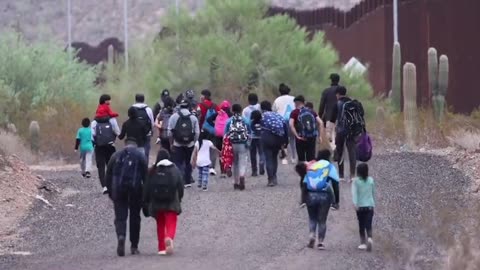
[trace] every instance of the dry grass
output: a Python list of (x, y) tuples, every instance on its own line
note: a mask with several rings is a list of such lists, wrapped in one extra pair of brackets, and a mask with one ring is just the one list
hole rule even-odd
[(13, 133), (8, 132), (4, 130), (0, 130), (0, 148), (5, 154), (10, 155), (15, 155), (28, 164), (36, 163), (37, 159), (32, 153), (23, 140), (17, 135)]
[(462, 129), (455, 130), (451, 132), (450, 136), (447, 137), (447, 138), (451, 145), (455, 146), (461, 149), (465, 150), (469, 152), (475, 152), (480, 151), (480, 130), (472, 131), (468, 130), (464, 128), (460, 128)]

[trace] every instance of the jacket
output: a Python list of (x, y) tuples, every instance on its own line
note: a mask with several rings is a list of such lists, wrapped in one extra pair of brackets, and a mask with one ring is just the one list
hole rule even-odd
[(318, 114), (325, 124), (328, 121), (334, 123), (336, 122), (335, 114), (337, 103), (336, 90), (338, 86), (339, 85), (332, 85), (332, 86), (328, 88), (323, 91), (320, 103)]
[(199, 126), (202, 127), (206, 118), (207, 112), (213, 105), (216, 112), (217, 112), (221, 109), (217, 106), (210, 100), (205, 99), (202, 103), (198, 104), (198, 106), (200, 110), (199, 121)]
[(190, 120), (191, 118), (194, 134), (194, 140), (190, 143), (187, 145), (183, 145), (174, 140), (173, 145), (176, 146), (180, 147), (182, 146), (193, 147), (195, 142), (198, 140), (200, 133), (200, 129), (198, 120), (189, 110), (185, 108), (181, 108), (180, 111), (177, 112), (171, 115), (169, 119), (168, 128), (168, 137), (171, 138), (173, 137), (173, 131), (175, 128), (178, 120), (180, 116), (179, 114), (185, 115), (190, 114)]
[(111, 110), (110, 105), (105, 103), (106, 104), (99, 104), (96, 111), (95, 118), (99, 118), (110, 117), (114, 118), (119, 116), (119, 114), (118, 113)]
[[(149, 174), (145, 183), (143, 193), (143, 197), (144, 205), (147, 209), (149, 216), (155, 217), (159, 211), (172, 211), (181, 214), (181, 202), (183, 198), (184, 194), (184, 186), (183, 179), (181, 173), (175, 165), (169, 160), (165, 159), (158, 162), (155, 167)], [(151, 195), (150, 190), (152, 190), (151, 185), (151, 177), (156, 171), (158, 167), (164, 167), (168, 170), (174, 175), (174, 179), (177, 189), (175, 190), (176, 194), (175, 199), (170, 202), (166, 202), (156, 201)]]
[(127, 120), (127, 121), (123, 123), (120, 135), (117, 137), (122, 141), (125, 137), (130, 138), (135, 138), (138, 147), (144, 147), (147, 139), (147, 136), (150, 131), (150, 129), (141, 122), (139, 120), (132, 118), (131, 118)]
[[(149, 118), (151, 125), (151, 130), (155, 129), (154, 128), (155, 118), (152, 110), (147, 104), (143, 103), (136, 103), (131, 106), (140, 109), (145, 109), (146, 112)], [(150, 131), (149, 135), (152, 135)]]

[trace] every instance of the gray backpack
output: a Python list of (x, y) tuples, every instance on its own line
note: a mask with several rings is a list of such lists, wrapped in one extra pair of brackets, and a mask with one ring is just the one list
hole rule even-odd
[(108, 119), (107, 121), (103, 121), (97, 122), (97, 124), (95, 128), (95, 144), (98, 146), (105, 146), (111, 144), (113, 144), (116, 138), (112, 125)]

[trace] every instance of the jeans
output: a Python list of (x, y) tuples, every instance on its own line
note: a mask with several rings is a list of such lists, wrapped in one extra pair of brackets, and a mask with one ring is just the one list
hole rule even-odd
[(192, 178), (192, 170), (191, 159), (194, 148), (192, 145), (192, 147), (182, 146), (172, 146), (172, 157), (171, 157), (173, 162), (182, 173), (183, 171), (183, 176), (184, 184), (191, 184)]
[(305, 140), (296, 140), (296, 149), (298, 157), (298, 161), (300, 162), (311, 161), (315, 159), (316, 138), (309, 138)]
[[(251, 140), (250, 149), (250, 159), (251, 163), (252, 173), (256, 174), (258, 171), (258, 167), (260, 171), (260, 174), (263, 174), (265, 170), (265, 157), (264, 152), (263, 145), (260, 138), (255, 138)], [(257, 166), (257, 152), (259, 157), (259, 163), (257, 168)]]
[(331, 197), (329, 193), (325, 192), (308, 192), (307, 197), (306, 204), (309, 217), (309, 228), (311, 236), (315, 236), (318, 227), (318, 238), (321, 243), (325, 238), (327, 226), (326, 225), (328, 214), (331, 204)]
[(198, 167), (198, 186), (206, 188), (208, 185), (209, 172), (210, 166), (204, 166), (202, 167)]
[(173, 240), (175, 238), (177, 222), (177, 213), (170, 211), (159, 211), (155, 217), (157, 225), (158, 248), (158, 251), (166, 251), (165, 238), (169, 238)]
[(240, 177), (245, 177), (246, 171), (246, 167), (248, 151), (247, 147), (245, 144), (241, 143), (242, 144), (233, 144), (234, 161), (233, 162), (233, 172), (234, 180), (235, 184), (240, 184)]
[(150, 135), (146, 137), (146, 141), (144, 147), (144, 153), (146, 157), (147, 165), (149, 164), (149, 156), (151, 148), (151, 138), (152, 136)]
[(112, 145), (106, 145), (104, 146), (96, 146), (95, 149), (95, 154), (96, 164), (98, 171), (99, 179), (102, 187), (106, 186), (105, 180), (106, 168), (109, 161), (111, 157), (115, 152), (116, 150), (114, 146)]
[(82, 151), (80, 154), (80, 161), (81, 173), (84, 174), (87, 172), (91, 172), (92, 166), (92, 160), (93, 152), (91, 151)]
[(361, 242), (362, 244), (366, 243), (366, 239), (365, 232), (367, 236), (369, 238), (373, 237), (372, 236), (372, 224), (374, 213), (374, 208), (372, 207), (360, 207), (357, 211), (357, 217), (359, 225), (359, 230)]
[(268, 179), (269, 183), (277, 184), (278, 155), (282, 146), (282, 138), (274, 135), (268, 132), (262, 133), (262, 143), (264, 148), (264, 152), (267, 172)]
[(337, 134), (335, 140), (336, 147), (335, 152), (335, 159), (338, 163), (339, 170), (339, 174), (340, 178), (344, 178), (344, 156), (343, 158), (344, 147), (346, 146), (348, 154), (349, 159), (350, 171), (350, 178), (353, 179), (356, 173), (356, 156), (357, 138), (348, 139), (344, 136)]
[(126, 236), (127, 220), (129, 214), (130, 214), (129, 223), (130, 236), (131, 246), (138, 249), (139, 238), (140, 234), (141, 220), (140, 214), (142, 206), (142, 195), (141, 191), (132, 191), (121, 195), (114, 202), (115, 220), (114, 222), (117, 236)]
[(289, 128), (289, 134), (288, 138), (289, 146), (289, 152), (292, 160), (296, 159), (296, 138), (292, 131)]

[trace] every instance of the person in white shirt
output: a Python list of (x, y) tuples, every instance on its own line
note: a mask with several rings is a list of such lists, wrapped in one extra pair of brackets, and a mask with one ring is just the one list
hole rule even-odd
[(220, 154), (220, 150), (215, 147), (211, 141), (207, 139), (207, 134), (203, 131), (200, 135), (199, 140), (195, 143), (194, 152), (192, 158), (192, 167), (198, 167), (198, 173), (199, 177), (198, 182), (198, 188), (202, 188), (203, 192), (208, 190), (208, 185), (209, 171), (211, 163), (210, 155), (211, 153), (211, 149)]
[[(295, 109), (294, 96), (290, 95), (291, 90), (286, 84), (282, 83), (279, 86), (280, 96), (275, 100), (272, 107), (272, 111), (278, 113), (284, 117), (285, 121), (289, 121), (290, 116), (291, 112)], [(296, 154), (295, 137), (290, 129), (289, 136), (289, 151), (292, 163), (296, 164)], [(289, 164), (286, 158), (282, 159), (282, 164)]]

